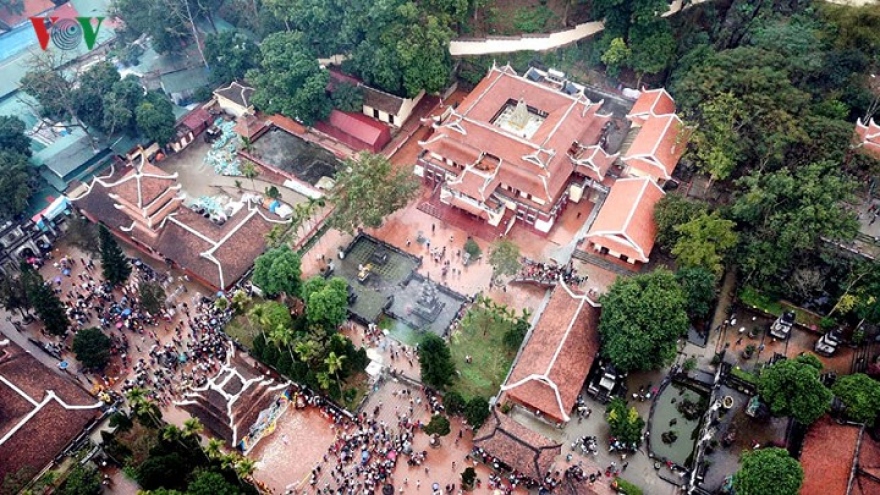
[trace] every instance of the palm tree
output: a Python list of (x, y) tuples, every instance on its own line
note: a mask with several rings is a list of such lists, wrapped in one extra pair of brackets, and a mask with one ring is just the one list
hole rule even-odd
[(321, 389), (325, 390), (329, 390), (330, 386), (331, 379), (328, 373), (324, 372), (320, 372), (316, 374), (316, 378)]
[(241, 169), (241, 172), (244, 177), (250, 179), (252, 183), (252, 190), (256, 191), (255, 183), (254, 179), (259, 176), (259, 172), (253, 162), (249, 160), (246, 160)]
[(204, 427), (198, 418), (190, 417), (184, 421), (184, 426), (182, 430), (182, 437), (187, 439), (192, 438), (198, 437), (204, 431)]
[(250, 138), (245, 136), (241, 136), (241, 150), (248, 153), (253, 150), (253, 142)]
[(162, 439), (168, 442), (176, 442), (180, 444), (185, 450), (189, 450), (190, 446), (184, 441), (184, 435), (183, 430), (172, 424), (167, 424), (162, 430), (161, 435)]
[(127, 398), (131, 412), (137, 417), (142, 418), (146, 417), (150, 419), (153, 425), (157, 425), (161, 424), (158, 408), (147, 396), (143, 389), (135, 387), (127, 392)]
[(224, 444), (221, 440), (214, 438), (210, 438), (204, 450), (204, 451), (208, 458), (212, 460), (219, 460), (223, 454), (222, 448)]
[(240, 484), (244, 484), (243, 480), (250, 478), (254, 472), (256, 468), (255, 462), (251, 459), (241, 455), (238, 459), (234, 467), (234, 470), (239, 480)]
[(268, 338), (269, 340), (279, 347), (287, 349), (291, 357), (291, 359), (295, 361), (294, 353), (291, 346), (293, 339), (293, 332), (288, 328), (280, 324), (270, 331)]
[(327, 367), (327, 372), (333, 374), (339, 390), (340, 396), (342, 395), (341, 382), (338, 373), (341, 370), (346, 359), (346, 355), (338, 356), (335, 352), (331, 351), (325, 359), (324, 363)]

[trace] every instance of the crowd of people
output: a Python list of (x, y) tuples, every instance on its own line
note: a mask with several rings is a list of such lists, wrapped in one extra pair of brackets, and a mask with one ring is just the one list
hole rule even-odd
[[(183, 277), (176, 279), (169, 274), (159, 275), (148, 265), (136, 259), (129, 260), (134, 268), (132, 275), (125, 284), (115, 287), (102, 279), (92, 259), (84, 257), (77, 259), (65, 256), (52, 263), (59, 275), (50, 281), (63, 304), (75, 332), (91, 327), (100, 327), (111, 340), (111, 355), (118, 356), (119, 364), (109, 366), (106, 374), (102, 375), (103, 386), (114, 386), (116, 376), (107, 376), (115, 370), (123, 381), (121, 389), (126, 392), (136, 387), (144, 390), (149, 398), (164, 406), (177, 399), (189, 388), (204, 384), (219, 368), (225, 360), (229, 342), (221, 328), (232, 316), (231, 310), (218, 310), (210, 299), (195, 294), (189, 302), (169, 302), (153, 315), (144, 308), (139, 291), (142, 283), (155, 283), (167, 287), (173, 283), (179, 283), (181, 288), (178, 292), (186, 292)], [(63, 279), (69, 279), (71, 283), (65, 291)], [(64, 349), (69, 351), (70, 347), (65, 344)]]
[(515, 280), (522, 281), (533, 282), (543, 284), (555, 284), (560, 278), (567, 284), (571, 286), (578, 287), (587, 280), (587, 276), (580, 276), (575, 272), (571, 263), (564, 265), (560, 265), (535, 261), (523, 256), (519, 273), (515, 276)]

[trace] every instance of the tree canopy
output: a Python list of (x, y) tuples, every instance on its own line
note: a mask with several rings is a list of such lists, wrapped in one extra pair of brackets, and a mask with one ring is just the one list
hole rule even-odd
[(478, 430), (484, 423), (490, 414), (490, 409), (488, 401), (485, 398), (477, 396), (470, 399), (466, 404), (464, 416), (468, 423), (474, 430)]
[(452, 360), (450, 349), (444, 340), (438, 336), (432, 333), (427, 333), (422, 341), (419, 345), (419, 357), (422, 381), (429, 386), (442, 390), (452, 383), (455, 373), (455, 366)]
[(489, 262), (496, 276), (511, 276), (516, 274), (520, 271), (521, 263), (520, 259), (521, 257), (519, 248), (513, 241), (506, 239), (500, 239), (493, 242), (490, 247)]
[(822, 364), (813, 356), (780, 361), (763, 370), (759, 379), (758, 386), (759, 395), (769, 406), (772, 413), (777, 416), (790, 416), (805, 425), (810, 425), (825, 413), (829, 409), (833, 394), (819, 381), (819, 374)]
[(314, 276), (304, 283), (302, 289), (302, 298), (306, 306), (306, 314), (309, 324), (321, 327), (328, 331), (336, 331), (340, 325), (348, 319), (348, 282), (340, 277), (334, 277), (327, 279), (321, 276)]
[(741, 468), (734, 476), (733, 485), (738, 495), (799, 495), (804, 476), (803, 469), (798, 461), (790, 456), (786, 450), (781, 448), (766, 448), (744, 453), (742, 457)]
[(675, 356), (677, 339), (685, 333), (688, 327), (687, 304), (684, 293), (672, 273), (664, 268), (650, 273), (618, 278), (600, 299), (603, 309), (599, 325), (602, 352), (620, 371), (651, 370), (668, 364)]
[(742, 233), (737, 260), (743, 269), (745, 280), (757, 283), (777, 283), (792, 267), (794, 260), (816, 251), (824, 239), (850, 241), (858, 231), (858, 224), (854, 214), (840, 205), (853, 199), (854, 182), (837, 173), (838, 165), (827, 162), (819, 162), (800, 167), (793, 172), (785, 169), (767, 173), (757, 172), (742, 178), (739, 182), (742, 192), (738, 194), (731, 208), (731, 216), (739, 222)]
[(873, 426), (880, 411), (880, 382), (862, 373), (857, 373), (840, 377), (835, 383), (832, 389), (833, 393), (846, 405), (845, 415), (851, 420)]
[(110, 358), (111, 340), (98, 328), (87, 328), (77, 332), (73, 342), (73, 350), (76, 355), (77, 360), (81, 362), (86, 369), (101, 370), (108, 364)]
[(0, 149), (0, 221), (9, 220), (18, 216), (26, 210), (32, 190), (31, 185), (31, 168), (28, 162), (27, 156), (7, 149)]
[(253, 102), (256, 107), (267, 113), (279, 113), (298, 120), (308, 126), (328, 117), (333, 106), (326, 90), (330, 74), (320, 66), (315, 55), (304, 42), (302, 33), (282, 32), (272, 34), (265, 39), (260, 46), (261, 63), (259, 68), (248, 71), (247, 78), (254, 86)]
[(38, 272), (26, 264), (22, 264), (22, 271), (21, 275), (26, 291), (27, 297), (40, 320), (49, 334), (57, 336), (66, 335), (70, 323), (63, 304), (55, 293), (52, 287), (46, 284)]
[(62, 495), (99, 495), (103, 492), (100, 475), (96, 469), (86, 467), (78, 463), (69, 473), (61, 489), (56, 492)]
[(684, 293), (686, 301), (686, 310), (688, 315), (692, 318), (704, 318), (708, 316), (716, 295), (715, 285), (716, 279), (716, 275), (702, 267), (687, 267), (676, 272), (675, 277), (678, 283), (681, 287)]
[(723, 263), (725, 256), (737, 243), (738, 237), (735, 231), (735, 222), (721, 218), (717, 211), (710, 214), (703, 213), (689, 221), (674, 227), (678, 238), (671, 252), (676, 258), (678, 263), (684, 267), (700, 267), (720, 275), (724, 267)]
[(411, 173), (403, 169), (394, 169), (388, 159), (382, 155), (362, 152), (354, 159), (350, 158), (346, 160), (336, 176), (336, 185), (331, 191), (328, 199), (334, 206), (334, 213), (330, 220), (331, 226), (352, 235), (358, 227), (373, 228), (380, 227), (387, 216), (408, 204), (416, 195), (419, 185)]
[(209, 34), (205, 37), (205, 57), (211, 69), (211, 79), (214, 84), (223, 85), (244, 78), (247, 71), (255, 67), (254, 55), (258, 49), (257, 45), (244, 33), (239, 30), (228, 30)]
[(29, 157), (31, 156), (30, 139), (24, 134), (26, 129), (25, 123), (21, 119), (16, 116), (0, 116), (0, 150), (4, 150), (14, 152)]
[(147, 94), (143, 102), (138, 105), (135, 111), (135, 118), (138, 129), (149, 139), (155, 141), (161, 146), (165, 146), (171, 141), (174, 136), (175, 119), (171, 102), (160, 93), (156, 92), (152, 92)]
[(688, 199), (682, 195), (674, 194), (667, 194), (655, 205), (654, 217), (657, 227), (656, 241), (660, 247), (666, 250), (671, 250), (678, 242), (680, 235), (676, 228), (708, 213), (707, 205)]
[(123, 284), (127, 281), (131, 273), (132, 268), (125, 254), (122, 250), (113, 234), (103, 224), (98, 227), (98, 235), (100, 242), (100, 249), (103, 275), (106, 281), (115, 286)]
[(642, 432), (645, 426), (645, 421), (638, 413), (634, 407), (627, 407), (626, 401), (618, 397), (612, 400), (606, 408), (605, 418), (610, 428), (611, 434), (614, 438), (627, 445), (640, 444)]
[(268, 295), (276, 295), (282, 293), (293, 296), (299, 295), (301, 284), (301, 258), (299, 254), (293, 251), (288, 246), (284, 245), (268, 251), (256, 258), (254, 271), (252, 279), (255, 284)]

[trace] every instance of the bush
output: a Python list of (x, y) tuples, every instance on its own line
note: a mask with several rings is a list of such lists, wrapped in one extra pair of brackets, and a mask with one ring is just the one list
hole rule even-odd
[(465, 418), (475, 431), (481, 427), (490, 414), (488, 401), (484, 398), (480, 397), (475, 397), (469, 401), (468, 401), (465, 412)]
[(472, 467), (468, 467), (461, 473), (462, 485), (466, 487), (473, 487), (474, 483), (476, 479), (476, 470)]
[(451, 431), (450, 422), (445, 416), (439, 414), (435, 414), (430, 421), (428, 425), (424, 428), (424, 432), (429, 435), (447, 436)]
[(478, 244), (473, 239), (469, 237), (466, 242), (464, 246), (464, 251), (469, 255), (471, 260), (475, 260), (477, 258), (481, 255), (481, 250)]
[(462, 414), (465, 410), (466, 402), (462, 395), (454, 391), (450, 391), (443, 396), (443, 403), (447, 413), (451, 415), (457, 415)]

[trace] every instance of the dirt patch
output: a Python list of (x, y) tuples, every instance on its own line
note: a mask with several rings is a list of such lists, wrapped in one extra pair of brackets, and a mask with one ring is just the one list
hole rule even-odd
[(574, 5), (570, 0), (494, 0), (487, 6), (469, 18), (464, 30), (466, 35), (471, 36), (500, 35), (515, 35), (525, 33), (548, 32), (561, 30), (589, 20), (589, 6), (585, 4)]

